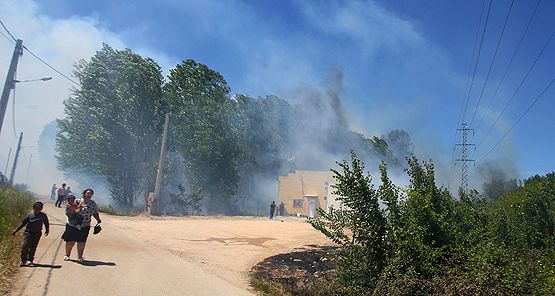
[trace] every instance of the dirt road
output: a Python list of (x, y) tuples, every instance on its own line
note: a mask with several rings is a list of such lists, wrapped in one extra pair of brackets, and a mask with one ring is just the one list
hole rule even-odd
[[(329, 244), (328, 240), (301, 220), (272, 220), (248, 217), (196, 217), (178, 218), (120, 217), (103, 215), (103, 232), (98, 235), (90, 235), (85, 252), (86, 263), (81, 265), (73, 261), (63, 262), (64, 242), (59, 238), (63, 232), (65, 220), (62, 209), (56, 208), (51, 204), (46, 204), (44, 211), (48, 214), (52, 225), (50, 236), (41, 238), (35, 259), (36, 267), (21, 267), (17, 273), (11, 295), (192, 295), (253, 295), (249, 287), (247, 274), (251, 267), (266, 257), (315, 245)], [(76, 249), (71, 258), (76, 259)]]

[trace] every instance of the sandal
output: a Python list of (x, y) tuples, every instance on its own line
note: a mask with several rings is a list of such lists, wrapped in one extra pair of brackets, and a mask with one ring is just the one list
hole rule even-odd
[(86, 258), (82, 257), (78, 259), (78, 263), (83, 264), (85, 261), (85, 259)]

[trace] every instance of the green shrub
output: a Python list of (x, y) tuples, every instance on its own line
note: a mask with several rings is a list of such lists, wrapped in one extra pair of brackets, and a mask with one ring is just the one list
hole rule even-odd
[(336, 181), (334, 193), (338, 195), (343, 207), (328, 213), (321, 211), (319, 218), (309, 218), (308, 222), (336, 243), (342, 246), (334, 282), (334, 293), (340, 295), (555, 295), (555, 173), (533, 177), (524, 181), (524, 185), (493, 201), (480, 200), (478, 193), (474, 191), (469, 194), (461, 193), (457, 200), (444, 188), (436, 187), (433, 162), (420, 162), (414, 157), (408, 159), (409, 167), (407, 171), (410, 178), (408, 188), (401, 189), (395, 186), (388, 177), (385, 164), (380, 165), (381, 185), (376, 191), (373, 187), (370, 174), (364, 174), (364, 166), (353, 153), (350, 164), (345, 161), (340, 163), (341, 171), (333, 171)]
[(20, 236), (12, 236), (12, 231), (19, 225), (26, 214), (31, 211), (34, 199), (30, 193), (24, 193), (16, 190), (15, 188), (6, 186), (0, 186), (0, 287), (5, 287), (8, 275), (17, 262), (17, 254), (19, 254)]
[(101, 213), (103, 213), (111, 215), (117, 215), (118, 213), (116, 209), (113, 206), (109, 205), (108, 206), (101, 204), (97, 204), (98, 210)]

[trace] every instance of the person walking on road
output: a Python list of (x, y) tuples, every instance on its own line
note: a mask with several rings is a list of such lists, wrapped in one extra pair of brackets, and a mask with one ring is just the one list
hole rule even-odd
[(74, 194), (70, 193), (67, 198), (67, 202), (65, 214), (66, 214), (67, 218), (66, 226), (69, 225), (78, 229), (79, 230), (81, 230), (81, 225), (83, 220), (83, 216), (79, 213), (80, 207), (80, 203), (76, 202), (76, 198)]
[(279, 209), (278, 212), (279, 212), (279, 216), (284, 216), (285, 214), (285, 204), (282, 202), (281, 202), (278, 209)]
[(25, 266), (28, 260), (31, 267), (34, 263), (34, 258), (36, 250), (42, 234), (42, 226), (44, 223), (45, 229), (44, 236), (48, 236), (49, 232), (49, 223), (47, 215), (42, 212), (43, 206), (43, 202), (36, 202), (33, 206), (33, 212), (31, 212), (25, 217), (21, 223), (12, 233), (13, 236), (21, 229), (26, 226), (26, 228), (23, 237), (23, 241), (21, 249), (21, 259), (20, 266)]
[(51, 188), (51, 192), (50, 197), (52, 200), (56, 200), (56, 191), (57, 189), (56, 184), (53, 184)]
[(55, 206), (61, 208), (61, 206), (66, 197), (66, 185), (64, 182), (61, 187), (58, 188), (56, 192), (57, 196), (57, 200), (56, 201)]
[(270, 206), (270, 210), (269, 219), (273, 219), (276, 207), (275, 201), (272, 201), (271, 205)]
[(70, 224), (68, 211), (66, 211), (66, 215), (68, 215), (68, 221), (66, 224), (66, 229), (61, 237), (66, 243), (64, 261), (69, 261), (73, 247), (77, 243), (78, 263), (84, 263), (85, 259), (83, 256), (87, 239), (89, 234), (92, 217), (94, 217), (99, 225), (101, 222), (97, 205), (92, 199), (94, 192), (92, 189), (85, 189), (83, 192), (83, 196), (79, 204), (78, 212), (82, 217), (81, 226), (80, 224), (81, 229), (78, 229), (79, 226)]

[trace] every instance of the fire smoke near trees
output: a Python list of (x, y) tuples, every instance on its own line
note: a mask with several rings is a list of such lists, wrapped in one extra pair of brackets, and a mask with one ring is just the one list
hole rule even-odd
[(153, 189), (164, 115), (171, 112), (168, 154), (165, 160), (167, 168), (165, 173), (159, 208), (163, 212), (177, 214), (188, 212), (184, 206), (192, 196), (204, 213), (255, 214), (260, 204), (265, 205), (277, 195), (277, 176), (293, 169), (327, 170), (353, 150), (365, 161), (374, 163), (384, 160), (393, 167), (403, 168), (404, 157), (412, 153), (414, 147), (406, 131), (395, 130), (381, 137), (368, 138), (351, 130), (341, 102), (342, 74), (339, 69), (334, 70), (324, 90), (309, 88), (299, 90), (296, 96), (287, 100), (270, 95), (256, 98), (241, 94), (232, 95), (225, 78), (205, 65), (187, 59), (170, 71), (167, 80), (163, 79), (160, 68), (152, 59), (144, 58), (128, 49), (121, 51), (105, 45), (88, 61), (80, 61), (75, 68), (75, 75), (82, 85), (65, 102), (66, 118), (59, 120), (56, 144), (59, 166), (69, 178), (94, 178), (107, 181), (114, 204), (124, 208), (132, 208), (144, 204), (145, 196)]

